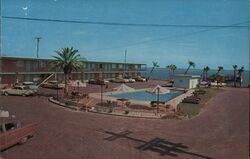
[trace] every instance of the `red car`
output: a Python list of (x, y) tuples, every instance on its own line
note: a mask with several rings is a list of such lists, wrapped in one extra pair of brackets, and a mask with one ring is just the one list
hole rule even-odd
[(0, 151), (4, 150), (12, 146), (17, 144), (21, 144), (25, 143), (28, 139), (29, 138), (33, 136), (36, 131), (37, 128), (37, 124), (35, 123), (30, 124), (23, 126), (20, 125), (22, 124), (18, 121), (10, 121), (6, 122), (0, 123)]

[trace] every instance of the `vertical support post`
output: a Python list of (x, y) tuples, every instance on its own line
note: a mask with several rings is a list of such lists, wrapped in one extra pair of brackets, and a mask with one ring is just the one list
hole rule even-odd
[[(99, 67), (102, 71), (102, 76), (101, 74), (102, 78), (101, 76), (101, 83), (100, 81), (101, 87), (101, 106), (103, 106), (103, 91), (104, 79), (103, 75), (104, 76), (103, 64), (100, 64)], [(102, 82), (103, 82), (103, 83), (102, 84)]]
[(124, 79), (126, 75), (126, 62), (127, 50), (125, 50), (125, 55), (124, 64), (123, 77)]
[(79, 90), (79, 81), (77, 81), (78, 91), (78, 104), (79, 102), (80, 95)]
[(159, 113), (159, 89), (161, 88), (157, 88), (157, 113)]

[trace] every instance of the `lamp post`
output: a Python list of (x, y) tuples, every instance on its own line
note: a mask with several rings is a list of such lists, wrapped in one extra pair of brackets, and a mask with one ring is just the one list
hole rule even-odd
[(125, 50), (125, 55), (124, 64), (123, 77), (124, 79), (126, 76), (126, 60), (127, 54), (127, 50)]
[(79, 83), (80, 85), (79, 81), (77, 81), (78, 91), (78, 104), (79, 102), (80, 95), (79, 90)]
[[(100, 63), (99, 68), (100, 68), (102, 72), (101, 79), (103, 81), (100, 82), (101, 86), (101, 106), (103, 106), (103, 88), (104, 82), (103, 73), (104, 75), (103, 70), (103, 65), (101, 64)], [(102, 84), (102, 82), (103, 82), (103, 83)]]
[(160, 88), (158, 86), (157, 91), (157, 113), (159, 113), (159, 92)]

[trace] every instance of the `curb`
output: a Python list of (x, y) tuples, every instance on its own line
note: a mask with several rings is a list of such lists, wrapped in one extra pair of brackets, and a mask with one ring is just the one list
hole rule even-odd
[(90, 110), (88, 112), (99, 114), (109, 115), (113, 116), (126, 117), (133, 118), (137, 118), (152, 119), (162, 119), (162, 117), (150, 117), (136, 116), (131, 116), (127, 114), (128, 115), (122, 114), (117, 114), (109, 113), (101, 112)]
[(48, 100), (53, 103), (67, 108), (74, 110), (79, 110), (79, 108), (65, 104), (66, 103), (62, 103), (58, 101), (53, 99), (53, 97), (49, 97)]

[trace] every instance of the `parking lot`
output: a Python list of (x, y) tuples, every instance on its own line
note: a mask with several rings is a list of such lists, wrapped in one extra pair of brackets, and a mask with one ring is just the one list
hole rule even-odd
[[(18, 145), (1, 152), (1, 157), (5, 158), (18, 159), (40, 159), (50, 158), (59, 159), (65, 158), (80, 159), (84, 158), (99, 159), (107, 158), (112, 159), (132, 159), (173, 158), (208, 159), (210, 158), (243, 159), (248, 157), (249, 126), (249, 90), (245, 89), (225, 88), (226, 90), (211, 100), (205, 109), (197, 117), (187, 120), (143, 119), (120, 117), (73, 111), (65, 108), (60, 107), (49, 102), (46, 96), (23, 97), (15, 96), (0, 96), (0, 103), (2, 108), (15, 115), (17, 119), (26, 124), (33, 122), (38, 122), (38, 128), (37, 132), (33, 138), (23, 145)], [(50, 94), (55, 94), (55, 90), (51, 90)]]

